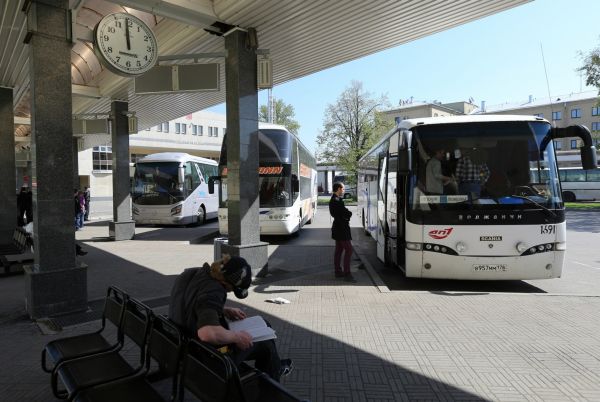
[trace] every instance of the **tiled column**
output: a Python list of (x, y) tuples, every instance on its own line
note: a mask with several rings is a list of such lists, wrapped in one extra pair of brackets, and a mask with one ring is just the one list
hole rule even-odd
[(109, 236), (115, 240), (129, 240), (133, 238), (135, 234), (135, 223), (132, 219), (131, 212), (130, 180), (129, 171), (129, 139), (128, 118), (126, 114), (128, 110), (128, 103), (121, 101), (113, 101), (111, 109), (112, 123), (112, 169), (113, 191), (113, 221), (109, 223)]
[(29, 69), (31, 84), (32, 134), (32, 177), (34, 232), (34, 264), (26, 267), (26, 304), (29, 315), (33, 318), (37, 318), (75, 311), (84, 310), (87, 306), (87, 283), (86, 268), (76, 265), (75, 250), (73, 194), (72, 115), (71, 86), (71, 44), (66, 34), (69, 22), (67, 18), (68, 0), (33, 0), (28, 9), (28, 28), (31, 34), (29, 45)]
[(266, 274), (268, 258), (268, 243), (260, 242), (259, 215), (258, 179), (258, 109), (257, 86), (257, 65), (255, 49), (250, 48), (246, 45), (247, 33), (239, 30), (228, 35), (225, 39), (225, 46), (227, 51), (226, 64), (227, 137), (228, 229), (229, 236), (228, 245), (223, 245), (223, 250), (233, 255), (245, 258), (252, 267), (253, 275)]
[(0, 172), (6, 172), (0, 176), (0, 244), (5, 244), (12, 243), (12, 237), (16, 224), (17, 209), (16, 202), (15, 155), (14, 126), (13, 103), (13, 88), (0, 88)]

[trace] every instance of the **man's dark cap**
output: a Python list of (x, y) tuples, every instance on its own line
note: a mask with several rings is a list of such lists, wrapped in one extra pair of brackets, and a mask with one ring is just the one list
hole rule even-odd
[(244, 258), (238, 257), (232, 257), (223, 267), (221, 271), (225, 280), (232, 285), (235, 296), (240, 299), (247, 297), (248, 293), (247, 289), (249, 288), (252, 280), (252, 272), (250, 267)]

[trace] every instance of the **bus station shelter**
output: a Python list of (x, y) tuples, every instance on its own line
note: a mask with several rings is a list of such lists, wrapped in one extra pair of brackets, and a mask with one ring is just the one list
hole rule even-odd
[[(246, 257), (252, 266), (260, 269), (267, 265), (267, 244), (260, 241), (258, 226), (258, 145), (258, 86), (277, 85), (395, 46), (521, 5), (528, 0), (500, 0), (491, 2), (457, 1), (361, 1), (141, 0), (5, 0), (0, 3), (0, 235), (0, 244), (11, 242), (16, 220), (15, 148), (30, 143), (34, 225), (34, 263), (26, 268), (27, 286), (24, 296), (28, 313), (33, 319), (82, 310), (87, 306), (87, 268), (76, 263), (72, 201), (77, 162), (77, 138), (99, 133), (88, 128), (103, 120), (109, 123), (103, 133), (113, 144), (113, 216), (109, 234), (114, 240), (131, 239), (136, 231), (130, 214), (128, 134), (223, 102), (227, 103), (227, 128), (229, 215), (229, 253)], [(102, 63), (93, 39), (94, 30), (103, 17), (113, 13), (126, 13), (140, 19), (155, 34), (160, 66), (216, 63), (219, 67), (218, 86), (208, 91), (183, 91), (178, 87), (158, 93), (141, 93), (135, 89), (136, 77), (114, 73)], [(389, 60), (398, 64), (398, 74), (402, 75), (402, 61)]]

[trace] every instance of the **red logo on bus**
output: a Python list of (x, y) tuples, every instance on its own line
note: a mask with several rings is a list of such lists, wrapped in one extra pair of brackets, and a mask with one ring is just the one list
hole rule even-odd
[(437, 230), (433, 230), (429, 231), (429, 236), (435, 239), (443, 239), (449, 236), (453, 230), (453, 228), (445, 228), (447, 229)]

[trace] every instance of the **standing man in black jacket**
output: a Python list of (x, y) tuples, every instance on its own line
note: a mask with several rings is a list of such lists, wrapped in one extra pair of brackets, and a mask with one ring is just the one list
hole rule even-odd
[[(336, 242), (334, 260), (335, 278), (343, 278), (347, 281), (352, 282), (356, 282), (350, 271), (350, 261), (352, 253), (351, 234), (349, 223), (352, 214), (345, 206), (343, 200), (343, 196), (345, 189), (344, 184), (336, 181), (333, 185), (333, 194), (329, 203), (329, 208), (330, 214), (334, 219), (332, 226), (332, 237)], [(344, 252), (344, 263), (343, 272), (340, 265), (342, 252)]]

